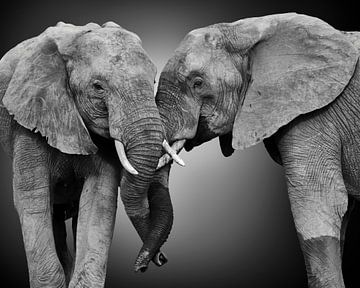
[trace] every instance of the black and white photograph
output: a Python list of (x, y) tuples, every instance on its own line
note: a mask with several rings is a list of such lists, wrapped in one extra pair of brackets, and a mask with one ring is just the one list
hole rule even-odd
[(151, 288), (239, 287), (250, 288), (359, 288), (360, 250), (360, 16), (355, 1), (305, 1), (264, 0), (242, 1), (88, 0), (6, 1), (1, 4), (0, 36), (0, 286), (20, 288)]

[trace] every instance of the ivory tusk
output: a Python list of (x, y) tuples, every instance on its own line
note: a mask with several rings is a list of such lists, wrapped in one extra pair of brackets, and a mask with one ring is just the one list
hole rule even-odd
[(118, 155), (120, 161), (124, 169), (128, 171), (130, 173), (134, 175), (138, 175), (138, 173), (135, 168), (131, 165), (127, 158), (125, 151), (124, 146), (120, 141), (116, 140), (115, 141), (115, 145)]
[(166, 140), (164, 140), (163, 145), (163, 146), (165, 150), (168, 154), (163, 155), (159, 160), (157, 168), (158, 169), (164, 166), (170, 162), (171, 160), (172, 159), (180, 165), (182, 166), (186, 166), (184, 162), (177, 154), (183, 147), (185, 143), (186, 140), (185, 139), (183, 140), (179, 140), (174, 143), (173, 144), (171, 148), (170, 146)]
[(157, 170), (163, 167), (171, 161), (171, 156), (168, 154), (164, 154), (159, 160), (158, 165), (156, 169)]
[(165, 150), (171, 157), (175, 162), (182, 166), (185, 166), (185, 164), (183, 160), (177, 155), (176, 151), (172, 149), (166, 140), (164, 140), (162, 144)]

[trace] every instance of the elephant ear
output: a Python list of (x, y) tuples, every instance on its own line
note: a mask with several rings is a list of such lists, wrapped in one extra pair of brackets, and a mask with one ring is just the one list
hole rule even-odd
[(37, 37), (23, 42), (8, 52), (0, 61), (0, 97), (4, 106), (19, 124), (28, 129), (38, 132), (47, 139), (48, 144), (65, 153), (74, 154), (91, 154), (96, 152), (97, 148), (92, 141), (88, 131), (77, 109), (68, 84), (67, 73), (64, 60), (59, 51), (59, 44), (64, 50), (69, 45), (72, 39), (90, 28), (81, 29), (69, 24), (59, 23), (57, 27), (51, 27)]
[(236, 42), (230, 46), (243, 56), (248, 57), (251, 64), (251, 78), (245, 96), (242, 100), (234, 121), (232, 145), (234, 149), (242, 149), (254, 145), (273, 134), (281, 127), (285, 125), (301, 114), (307, 113), (325, 106), (330, 103), (341, 93), (352, 77), (358, 58), (358, 53), (344, 34), (319, 19), (293, 13), (288, 13), (255, 18), (244, 19), (228, 25), (230, 30), (236, 35)]

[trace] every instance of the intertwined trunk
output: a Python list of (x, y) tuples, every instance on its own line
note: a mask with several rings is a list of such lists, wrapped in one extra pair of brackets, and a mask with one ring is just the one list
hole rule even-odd
[(146, 269), (149, 262), (159, 250), (169, 234), (172, 224), (172, 208), (171, 203), (168, 198), (155, 204), (151, 199), (159, 200), (157, 196), (149, 194), (149, 189), (152, 182), (155, 170), (162, 152), (162, 143), (164, 139), (163, 127), (152, 93), (147, 99), (143, 99), (141, 105), (141, 109), (126, 107), (126, 117), (115, 116), (117, 111), (124, 111), (119, 109), (109, 109), (110, 117), (110, 131), (111, 137), (123, 143), (128, 160), (138, 173), (136, 176), (124, 170), (124, 174), (121, 181), (120, 190), (121, 198), (127, 214), (142, 240), (144, 244), (139, 254), (135, 264), (135, 271), (142, 271)]

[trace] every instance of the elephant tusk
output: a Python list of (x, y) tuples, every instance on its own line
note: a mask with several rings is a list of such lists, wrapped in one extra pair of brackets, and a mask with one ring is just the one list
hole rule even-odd
[(168, 153), (175, 162), (182, 166), (185, 166), (185, 164), (183, 160), (178, 156), (176, 151), (171, 147), (170, 146), (166, 140), (164, 140), (162, 145), (167, 153)]
[(138, 173), (135, 168), (131, 165), (127, 158), (124, 147), (123, 143), (117, 140), (115, 140), (115, 145), (118, 155), (120, 161), (124, 169), (128, 171), (130, 173), (134, 175), (138, 175)]
[(168, 154), (164, 154), (159, 160), (158, 165), (156, 169), (157, 170), (163, 167), (171, 161), (171, 156)]
[(184, 162), (177, 154), (183, 147), (185, 143), (186, 139), (183, 140), (179, 140), (174, 143), (171, 148), (170, 146), (166, 140), (163, 141), (163, 146), (165, 150), (168, 154), (163, 155), (159, 160), (158, 164), (157, 169), (159, 169), (169, 163), (172, 159), (177, 163), (182, 166), (186, 166)]

